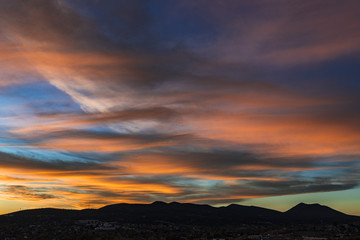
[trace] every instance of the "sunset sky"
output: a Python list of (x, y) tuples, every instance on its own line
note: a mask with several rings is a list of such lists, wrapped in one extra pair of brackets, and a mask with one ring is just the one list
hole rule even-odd
[(203, 203), (219, 206), (233, 203), (266, 207), (283, 211), (300, 202), (324, 204), (349, 214), (360, 214), (360, 1), (354, 0), (87, 0), (0, 0), (0, 214), (30, 208), (51, 207), (76, 209), (95, 208), (114, 203), (149, 203), (154, 201)]

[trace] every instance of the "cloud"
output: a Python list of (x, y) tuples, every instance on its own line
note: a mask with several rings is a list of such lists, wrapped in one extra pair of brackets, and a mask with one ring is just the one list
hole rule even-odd
[(30, 158), (2, 152), (0, 152), (0, 165), (2, 168), (19, 169), (45, 170), (54, 171), (61, 171), (59, 172), (66, 171), (71, 171), (92, 170), (111, 170), (112, 167), (104, 165), (100, 163), (94, 162), (67, 161), (59, 160), (48, 161)]
[[(207, 59), (185, 46), (181, 46), (175, 42), (172, 47), (167, 47), (160, 38), (151, 35), (149, 31), (129, 31), (131, 36), (123, 35), (122, 28), (131, 29), (145, 28), (151, 30), (151, 26), (141, 19), (149, 14), (145, 4), (133, 3), (120, 3), (115, 10), (110, 12), (121, 24), (114, 26), (105, 19), (101, 19), (107, 23), (106, 28), (113, 30), (117, 37), (115, 42), (97, 28), (97, 22), (85, 15), (78, 12), (65, 2), (57, 1), (48, 1), (44, 2), (39, 0), (30, 3), (4, 2), (2, 7), (5, 20), (4, 32), (15, 36), (9, 39), (17, 48), (16, 52), (31, 64), (50, 83), (71, 96), (86, 112), (104, 112), (114, 109), (121, 109), (140, 106), (148, 107), (175, 102), (181, 103), (188, 100), (186, 95), (190, 89), (194, 90), (205, 87), (211, 92), (216, 89), (219, 84), (218, 79), (222, 79), (221, 87), (231, 89), (236, 85), (240, 88), (255, 90), (261, 88), (267, 89), (276, 88), (275, 84), (253, 79), (242, 79), (249, 77), (243, 73), (249, 71), (245, 65), (239, 69), (238, 63), (231, 67), (227, 64)], [(131, 15), (121, 14), (127, 7), (140, 14)], [(172, 84), (176, 86), (175, 96), (168, 89)], [(204, 91), (201, 92), (191, 98), (203, 98)], [(27, 27), (29, 21), (35, 24)], [(127, 38), (136, 38), (131, 42)]]
[[(250, 198), (288, 195), (352, 189), (358, 186), (358, 156), (337, 156), (343, 159), (343, 163), (330, 158), (324, 158), (320, 162), (318, 158), (271, 158), (252, 153), (216, 150), (211, 153), (203, 150), (185, 149), (170, 147), (161, 147), (145, 150), (125, 151), (103, 164), (90, 162), (41, 161), (2, 153), (1, 167), (12, 170), (15, 175), (23, 175), (23, 180), (17, 179), (19, 183), (26, 182), (29, 189), (21, 187), (8, 188), (3, 194), (10, 196), (22, 194), (25, 199), (47, 199), (53, 195), (64, 199), (74, 206), (97, 206), (119, 202), (148, 202), (160, 199), (167, 201), (179, 201), (218, 204), (233, 201), (239, 201)], [(28, 179), (32, 176), (37, 176), (37, 181), (33, 181), (30, 185)], [(46, 182), (51, 183), (51, 188), (47, 187)], [(31, 194), (31, 188), (35, 193), (36, 197)], [(6, 178), (0, 181), (10, 181)]]
[(32, 179), (28, 179), (15, 177), (4, 175), (0, 175), (0, 181), (21, 181), (30, 180)]
[(35, 124), (31, 124), (28, 126), (15, 128), (11, 131), (15, 134), (28, 134), (34, 132), (45, 134), (57, 131), (70, 129), (73, 127), (86, 127), (100, 125), (108, 125), (134, 121), (150, 121), (161, 122), (170, 121), (177, 118), (179, 116), (175, 110), (164, 107), (152, 107), (154, 108), (134, 109), (126, 109), (122, 111), (116, 111), (103, 113), (99, 112), (95, 113), (73, 113), (57, 114), (59, 113), (52, 114), (40, 113), (35, 120)]
[(207, 4), (203, 1), (186, 2), (179, 4), (186, 9), (196, 9), (216, 23), (216, 27), (222, 33), (215, 43), (209, 44), (208, 49), (219, 52), (215, 55), (219, 58), (225, 59), (229, 62), (250, 62), (263, 64), (274, 67), (286, 68), (296, 66), (300, 64), (312, 64), (334, 59), (358, 52), (359, 48), (359, 37), (357, 33), (360, 29), (358, 8), (360, 4), (356, 1), (339, 2), (335, 1), (320, 1), (304, 2), (300, 1), (288, 2), (280, 0), (274, 1), (240, 2), (232, 1), (230, 5), (219, 2)]
[(34, 201), (49, 199), (57, 198), (58, 197), (43, 191), (45, 190), (31, 188), (21, 185), (4, 185), (2, 190), (4, 193), (9, 194), (8, 199), (15, 199), (22, 198), (27, 200)]
[[(83, 17), (78, 16), (73, 10), (60, 1), (52, 1), (36, 0), (31, 2), (15, 1), (10, 2), (6, 1), (1, 1), (2, 6), (1, 10), (4, 20), (2, 23), (3, 27), (13, 33), (8, 35), (9, 38), (31, 38), (33, 43), (42, 42), (45, 44), (69, 44), (71, 43), (79, 45), (79, 41), (72, 41), (75, 39), (89, 39), (86, 41), (92, 41), (96, 38), (96, 34), (91, 26), (90, 21), (88, 21)], [(82, 40), (81, 45), (83, 46), (87, 43)]]
[(35, 136), (33, 134), (31, 138), (25, 140), (27, 144), (37, 148), (59, 149), (63, 151), (84, 152), (91, 152), (95, 151), (102, 152), (117, 152), (127, 150), (125, 151), (140, 149), (163, 146), (169, 146), (188, 143), (189, 141), (196, 140), (196, 137), (189, 134), (143, 134), (129, 134), (121, 133), (99, 132), (79, 130), (65, 130), (61, 131), (56, 131)]

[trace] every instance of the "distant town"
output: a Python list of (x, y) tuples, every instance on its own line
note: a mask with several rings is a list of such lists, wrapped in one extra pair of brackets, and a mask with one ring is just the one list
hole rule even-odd
[(360, 224), (327, 224), (323, 225), (303, 224), (288, 225), (260, 224), (243, 224), (236, 226), (223, 226), (215, 227), (203, 226), (181, 225), (162, 222), (150, 224), (120, 224), (116, 222), (104, 222), (94, 219), (86, 219), (64, 224), (55, 222), (41, 225), (37, 224), (32, 224), (24, 226), (16, 225), (0, 226), (0, 240), (16, 240), (25, 239), (42, 240), (46, 239), (55, 240), (86, 240), (90, 239), (135, 240), (151, 239), (156, 240), (246, 240), (254, 239), (259, 240), (333, 240), (337, 239), (352, 240), (360, 240)]

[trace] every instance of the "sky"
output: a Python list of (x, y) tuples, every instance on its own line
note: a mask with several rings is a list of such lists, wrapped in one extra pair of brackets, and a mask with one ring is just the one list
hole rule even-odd
[(47, 207), (75, 209), (96, 208), (115, 203), (150, 203), (155, 201), (200, 203), (221, 206), (231, 204), (255, 205), (284, 211), (300, 202), (324, 204), (349, 214), (360, 215), (360, 0), (174, 0), (100, 0), (0, 0), (0, 214), (25, 209)]

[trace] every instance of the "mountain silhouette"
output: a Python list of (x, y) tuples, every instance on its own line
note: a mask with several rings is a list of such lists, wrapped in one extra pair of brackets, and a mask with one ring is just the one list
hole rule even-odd
[(295, 222), (308, 222), (312, 223), (317, 222), (347, 222), (358, 221), (360, 217), (348, 215), (333, 209), (329, 207), (318, 204), (311, 204), (299, 203), (299, 204), (290, 209), (284, 213), (287, 219), (290, 219)]
[(71, 210), (48, 208), (18, 211), (13, 213), (0, 216), (0, 224), (19, 223), (32, 223), (51, 222), (68, 223), (82, 219), (96, 219), (106, 221), (116, 221), (120, 223), (154, 223), (158, 222), (179, 224), (196, 225), (233, 225), (245, 223), (253, 224), (264, 223), (283, 223), (287, 224), (296, 223), (343, 223), (360, 222), (360, 216), (353, 216), (345, 214), (328, 207), (317, 204), (307, 204), (301, 203), (285, 212), (278, 211), (254, 206), (247, 206), (232, 204), (226, 207), (215, 207), (208, 205), (203, 205), (187, 203), (180, 203), (176, 202), (168, 203), (158, 201), (151, 204), (129, 204), (123, 203), (110, 205), (97, 209)]

